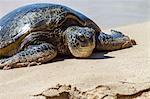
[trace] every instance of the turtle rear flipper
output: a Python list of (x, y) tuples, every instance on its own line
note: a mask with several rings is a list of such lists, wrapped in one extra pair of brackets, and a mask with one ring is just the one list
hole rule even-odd
[(131, 46), (136, 45), (136, 41), (132, 39), (131, 39), (127, 36), (125, 35), (121, 32), (115, 30), (111, 30), (111, 34), (103, 33), (105, 32), (100, 32), (96, 37), (96, 50), (101, 51), (112, 51), (126, 48), (133, 47)]

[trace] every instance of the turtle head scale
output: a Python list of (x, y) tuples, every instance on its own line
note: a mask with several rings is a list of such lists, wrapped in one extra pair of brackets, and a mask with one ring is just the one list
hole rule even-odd
[(95, 33), (94, 33), (95, 31), (93, 29), (86, 27), (70, 26), (72, 27), (67, 28), (65, 32), (66, 35), (65, 36), (67, 41), (68, 47), (73, 56), (81, 58), (85, 58), (90, 56), (92, 54), (93, 50), (95, 47)]

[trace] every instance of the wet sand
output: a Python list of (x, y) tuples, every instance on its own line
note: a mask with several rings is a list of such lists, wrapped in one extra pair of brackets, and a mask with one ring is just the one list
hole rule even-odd
[[(111, 52), (107, 54), (101, 53), (95, 53), (88, 59), (63, 59), (56, 62), (46, 64), (38, 66), (32, 67), (21, 68), (13, 69), (5, 71), (0, 69), (0, 99), (33, 99), (33, 96), (33, 95), (37, 95), (34, 98), (37, 99), (45, 99), (46, 96), (52, 97), (53, 99), (60, 95), (59, 99), (66, 97), (70, 95), (76, 97), (85, 97), (91, 99), (94, 97), (110, 99), (116, 99), (114, 98), (123, 99), (131, 99), (135, 98), (140, 99), (146, 99), (150, 98), (150, 71), (149, 73), (150, 67), (150, 45), (149, 40), (150, 34), (149, 26), (150, 28), (150, 22), (148, 22), (148, 14), (145, 12), (136, 12), (136, 7), (134, 10), (135, 15), (131, 13), (133, 9), (126, 12), (129, 6), (123, 11), (127, 13), (122, 16), (118, 14), (123, 13), (120, 8), (120, 13), (116, 11), (108, 16), (109, 12), (103, 12), (103, 18), (101, 14), (97, 14), (97, 9), (102, 9), (100, 8), (105, 6), (109, 8), (108, 5), (113, 6), (113, 4), (108, 4), (113, 2), (113, 0), (101, 2), (97, 0), (92, 2), (96, 2), (97, 8), (94, 8), (94, 5), (89, 5), (91, 1), (84, 4), (82, 0), (80, 4), (76, 4), (80, 1), (75, 2), (77, 3), (71, 3), (71, 1), (66, 2), (67, 5), (71, 5), (72, 7), (77, 9), (81, 11), (93, 19), (94, 19), (97, 24), (102, 27), (104, 31), (108, 31), (111, 28), (119, 30), (123, 32), (136, 40), (138, 45), (134, 46), (134, 47), (122, 50), (116, 51)], [(1, 16), (5, 13), (22, 4), (26, 4), (24, 3), (29, 1), (18, 2), (14, 2), (6, 0), (3, 4), (0, 2), (0, 8), (5, 10), (0, 13)], [(111, 8), (117, 9), (117, 5), (121, 6), (119, 2), (118, 0), (114, 0), (114, 7)], [(120, 17), (117, 22), (116, 16), (113, 18), (114, 13), (117, 13), (118, 17)], [(56, 86), (57, 84), (66, 85), (71, 85), (71, 88), (67, 86)], [(112, 20), (110, 23), (104, 21), (105, 17), (107, 21)], [(140, 0), (137, 0), (138, 4), (142, 4)], [(148, 4), (146, 0), (143, 0), (144, 4)], [(6, 6), (6, 2), (10, 2), (8, 7)], [(77, 87), (78, 90), (75, 90), (74, 87)], [(119, 4), (115, 5), (117, 1)], [(63, 3), (66, 1), (60, 1)], [(134, 16), (134, 19), (130, 18)], [(61, 94), (65, 92), (67, 94)], [(124, 2), (127, 0), (123, 0)], [(43, 95), (43, 91), (45, 92)], [(50, 90), (55, 89), (57, 90)]]

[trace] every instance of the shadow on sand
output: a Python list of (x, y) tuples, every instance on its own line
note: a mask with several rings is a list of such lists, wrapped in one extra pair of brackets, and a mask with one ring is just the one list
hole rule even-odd
[[(103, 59), (116, 58), (112, 56), (111, 56), (104, 55), (108, 53), (109, 52), (94, 52), (90, 57), (86, 58), (76, 58), (72, 56), (71, 57), (69, 56), (63, 56), (59, 57), (61, 56), (57, 57), (50, 62), (52, 62), (63, 61), (67, 59), (82, 59), (86, 60), (91, 59)], [(48, 63), (50, 63), (49, 61)]]
[[(59, 56), (50, 61), (49, 61), (45, 63), (42, 64), (46, 64), (56, 62), (63, 61), (67, 59), (75, 59), (86, 60), (90, 60), (101, 59), (105, 59), (116, 58), (111, 56), (106, 56), (105, 54), (109, 53), (107, 52), (94, 52), (90, 57), (86, 58), (76, 58), (72, 56)], [(31, 67), (37, 66), (35, 65), (31, 65)], [(13, 67), (13, 69), (19, 68), (17, 67)], [(0, 67), (0, 69), (3, 69), (3, 67)], [(25, 65), (24, 67), (26, 67)], [(22, 68), (23, 68), (23, 67), (22, 66)]]

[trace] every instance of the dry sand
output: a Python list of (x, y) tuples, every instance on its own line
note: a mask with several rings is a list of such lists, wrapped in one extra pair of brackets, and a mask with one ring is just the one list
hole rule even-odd
[[(122, 50), (111, 52), (107, 54), (101, 53), (95, 53), (88, 59), (63, 59), (56, 62), (46, 64), (39, 66), (23, 68), (19, 68), (5, 71), (3, 70), (0, 71), (0, 99), (40, 99), (44, 99), (49, 96), (52, 99), (65, 99), (69, 96), (77, 98), (77, 97), (84, 98), (93, 99), (94, 97), (106, 99), (116, 99), (114, 98), (123, 99), (131, 99), (135, 98), (140, 99), (150, 99), (150, 71), (149, 73), (150, 67), (150, 43), (149, 39), (150, 35), (150, 22), (146, 22), (140, 23), (134, 22), (138, 24), (136, 24), (121, 26), (114, 28), (123, 32), (136, 40), (138, 45), (134, 46), (134, 47)], [(97, 17), (98, 25), (100, 25), (100, 19)], [(60, 83), (62, 85), (56, 85)], [(64, 86), (66, 85), (72, 85), (70, 86)], [(73, 87), (78, 87), (76, 88)]]

